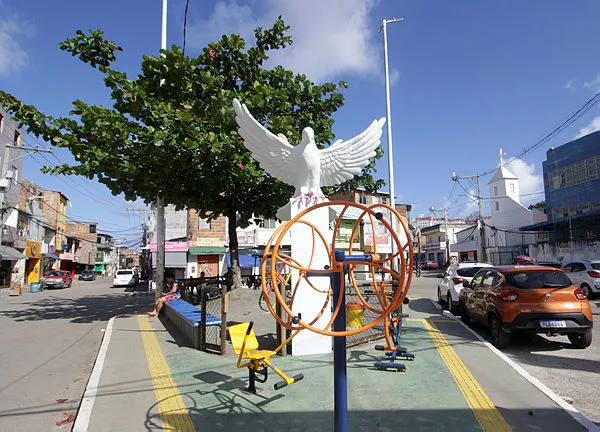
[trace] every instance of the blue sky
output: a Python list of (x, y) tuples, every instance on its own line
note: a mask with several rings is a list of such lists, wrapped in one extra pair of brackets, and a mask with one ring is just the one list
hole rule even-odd
[[(586, 0), (570, 3), (556, 0), (512, 1), (471, 0), (462, 2), (381, 0), (285, 0), (206, 1), (190, 0), (186, 43), (188, 55), (198, 54), (203, 46), (226, 33), (239, 32), (251, 42), (254, 27), (267, 26), (280, 14), (290, 26), (295, 44), (271, 60), (310, 77), (317, 82), (345, 80), (351, 87), (345, 91), (346, 103), (336, 115), (335, 131), (338, 138), (347, 139), (362, 131), (374, 119), (385, 115), (385, 97), (382, 36), (378, 31), (382, 18), (404, 17), (404, 22), (388, 25), (396, 202), (413, 204), (413, 216), (430, 214), (428, 208), (447, 208), (451, 217), (465, 216), (475, 210), (475, 203), (451, 180), (452, 172), (462, 177), (492, 170), (498, 165), (500, 147), (506, 160), (529, 148), (600, 90), (600, 58), (597, 54), (599, 1)], [(109, 104), (108, 94), (98, 73), (58, 49), (58, 44), (79, 30), (101, 28), (107, 37), (123, 47), (115, 67), (135, 76), (143, 54), (157, 55), (160, 44), (161, 0), (106, 0), (99, 2), (64, 0), (59, 2), (0, 0), (0, 88), (54, 116), (65, 114), (76, 97), (90, 103)], [(83, 179), (50, 177), (39, 173), (40, 165), (71, 160), (68, 152), (58, 150), (53, 157), (31, 156), (24, 158), (24, 175), (44, 187), (63, 191), (73, 201), (68, 216), (80, 220), (97, 220), (103, 232), (112, 232), (125, 242), (135, 243), (143, 213), (126, 210), (143, 208), (140, 203), (128, 203), (114, 196), (103, 186)], [(520, 177), (523, 204), (544, 200), (541, 164), (548, 148), (566, 143), (577, 136), (600, 129), (600, 107), (595, 107), (555, 138), (507, 166)], [(168, 45), (182, 45), (185, 0), (168, 0)], [(388, 179), (387, 158), (378, 163), (378, 176)], [(484, 198), (488, 196), (489, 175), (481, 178)], [(460, 182), (469, 193), (475, 191), (472, 183)], [(29, 136), (27, 145), (44, 145)], [(387, 148), (385, 131), (381, 143)]]

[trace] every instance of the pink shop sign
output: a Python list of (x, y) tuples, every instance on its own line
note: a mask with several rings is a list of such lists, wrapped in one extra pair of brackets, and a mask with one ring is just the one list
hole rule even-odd
[[(165, 242), (165, 252), (187, 252), (189, 248), (189, 243), (187, 242)], [(150, 245), (150, 252), (156, 252), (157, 250), (157, 246), (156, 242), (151, 242)]]

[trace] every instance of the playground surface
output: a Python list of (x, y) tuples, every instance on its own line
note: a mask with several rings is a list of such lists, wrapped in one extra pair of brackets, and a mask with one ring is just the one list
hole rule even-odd
[[(150, 430), (207, 431), (321, 431), (334, 430), (333, 354), (274, 358), (272, 363), (289, 375), (304, 374), (303, 380), (277, 391), (272, 386), (281, 379), (272, 372), (257, 394), (246, 393), (248, 370), (236, 368), (236, 357), (229, 344), (227, 355), (221, 356), (191, 349), (166, 320), (142, 316), (113, 317), (110, 321), (74, 427), (74, 431), (146, 431)], [(501, 355), (451, 316), (445, 315), (429, 299), (414, 299), (404, 310), (410, 317), (404, 321), (402, 344), (417, 356), (414, 361), (405, 361), (407, 372), (380, 371), (373, 367), (373, 363), (385, 358), (382, 352), (372, 349), (378, 341), (350, 348), (347, 353), (348, 423), (350, 431), (507, 431), (533, 430), (556, 431), (598, 430), (595, 425), (553, 393)], [(239, 290), (231, 295), (228, 319), (232, 322), (253, 321), (259, 341), (269, 340), (275, 330), (274, 321), (270, 314), (255, 307), (259, 291)]]

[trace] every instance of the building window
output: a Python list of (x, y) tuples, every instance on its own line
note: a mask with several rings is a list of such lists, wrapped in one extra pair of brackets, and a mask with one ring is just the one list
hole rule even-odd
[(511, 193), (515, 193), (515, 185), (514, 183), (510, 183), (509, 185), (510, 187), (510, 191)]
[(495, 205), (496, 211), (499, 211), (499, 202), (497, 201), (496, 200)]
[(381, 200), (382, 204), (388, 204), (388, 198), (386, 197), (381, 197)]
[(19, 171), (17, 167), (14, 166), (13, 165), (11, 170), (13, 175), (13, 179), (12, 180), (14, 184), (18, 184), (17, 183), (19, 179)]
[(359, 194), (359, 203), (362, 204), (367, 204), (367, 197), (364, 191), (360, 191)]
[(15, 130), (14, 137), (14, 144), (15, 146), (19, 146), (20, 139), (20, 135), (19, 131)]
[(3, 125), (4, 121), (3, 123), (4, 118), (2, 114), (0, 114), (0, 132), (1, 134), (3, 127)]
[(211, 228), (211, 224), (210, 220), (201, 218), (199, 216), (198, 223), (198, 229), (203, 230), (210, 230)]
[(263, 219), (260, 225), (262, 227), (260, 228), (271, 229), (275, 229), (277, 226), (277, 221), (274, 219)]
[(494, 196), (497, 196), (498, 195), (497, 186), (494, 186)]

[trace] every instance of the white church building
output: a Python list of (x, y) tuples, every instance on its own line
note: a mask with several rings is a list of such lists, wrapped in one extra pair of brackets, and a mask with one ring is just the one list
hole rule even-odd
[(489, 200), (491, 211), (491, 217), (484, 219), (485, 233), (485, 256), (481, 252), (480, 229), (468, 228), (457, 234), (457, 245), (453, 245), (452, 251), (459, 253), (461, 257), (466, 256), (473, 256), (480, 260), (485, 257), (485, 261), (495, 265), (511, 264), (514, 258), (520, 255), (529, 255), (529, 245), (536, 242), (535, 234), (519, 231), (520, 227), (532, 224), (545, 219), (543, 212), (537, 209), (529, 209), (521, 204), (519, 178), (505, 166), (502, 157), (502, 150), (500, 150), (500, 164), (494, 175), (488, 183), (489, 189)]
[(535, 234), (519, 231), (520, 227), (532, 224), (539, 218), (533, 216), (535, 212), (544, 213), (536, 209), (531, 210), (521, 204), (519, 178), (503, 165), (502, 150), (500, 150), (500, 165), (491, 180), (488, 182), (491, 212), (491, 218), (485, 222), (486, 246), (487, 261), (495, 265), (512, 263), (513, 259), (519, 255), (529, 255), (529, 244), (535, 243)]

